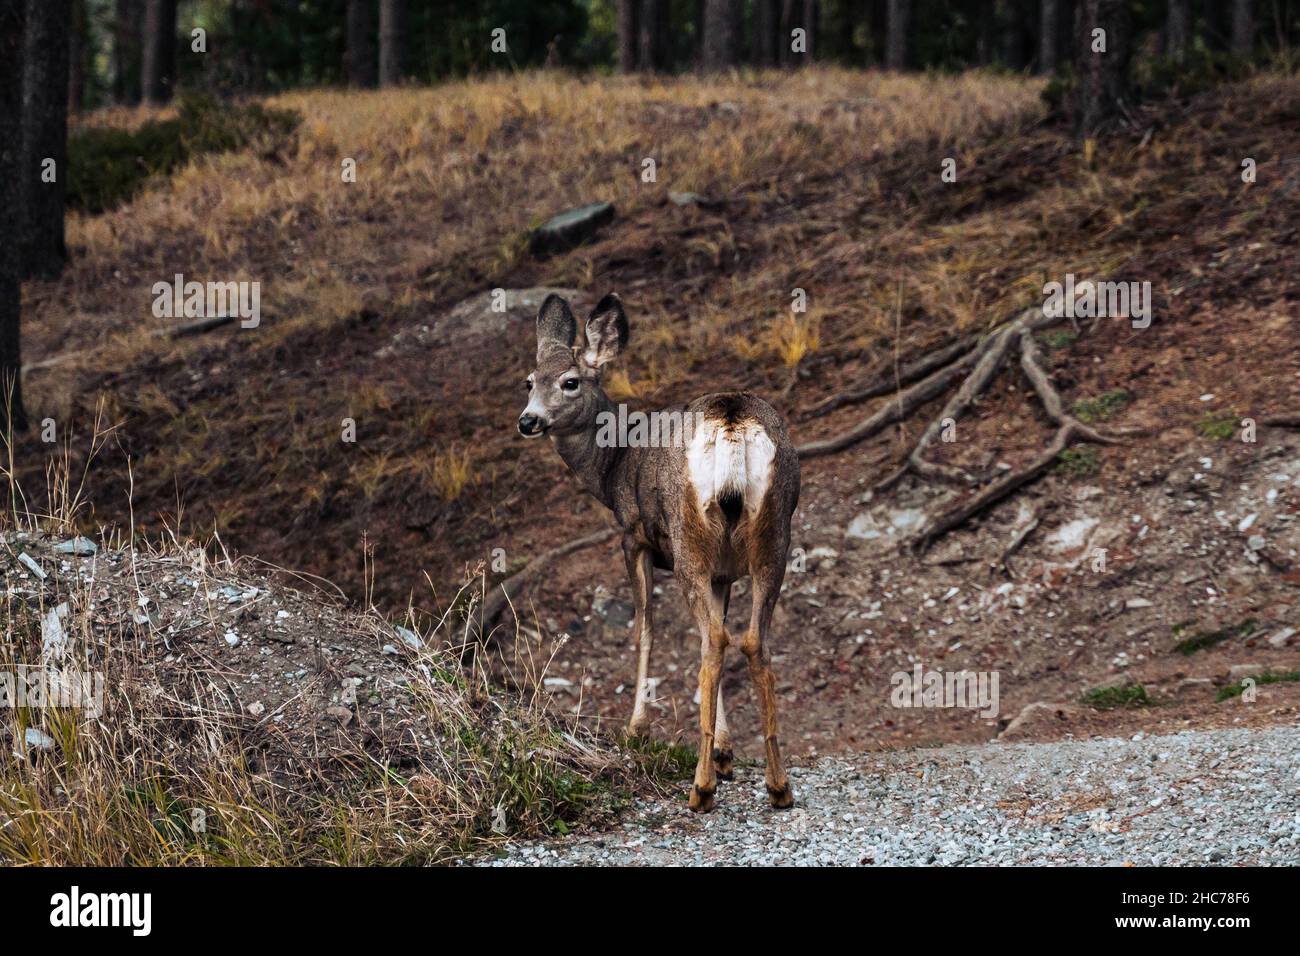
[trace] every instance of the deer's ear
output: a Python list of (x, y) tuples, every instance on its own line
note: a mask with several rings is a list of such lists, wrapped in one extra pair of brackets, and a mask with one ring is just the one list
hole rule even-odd
[(626, 345), (629, 334), (629, 326), (621, 300), (615, 293), (609, 293), (597, 304), (586, 323), (586, 338), (587, 346), (583, 357), (586, 364), (597, 369), (615, 358)]
[(569, 349), (573, 346), (577, 331), (577, 323), (566, 300), (553, 292), (547, 296), (539, 310), (536, 322), (538, 354), (541, 355), (548, 343), (555, 344), (565, 349)]

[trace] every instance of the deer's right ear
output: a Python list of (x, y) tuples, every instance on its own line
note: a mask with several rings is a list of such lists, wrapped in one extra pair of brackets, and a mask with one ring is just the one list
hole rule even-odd
[(554, 344), (566, 349), (572, 348), (577, 332), (577, 324), (568, 304), (561, 296), (553, 293), (547, 296), (540, 309), (536, 320), (538, 353), (539, 359), (548, 344)]

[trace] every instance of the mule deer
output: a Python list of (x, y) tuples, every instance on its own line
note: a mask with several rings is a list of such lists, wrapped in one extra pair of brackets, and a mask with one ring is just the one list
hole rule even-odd
[(651, 602), (654, 567), (674, 572), (701, 634), (699, 758), (689, 799), (691, 808), (704, 813), (713, 807), (717, 779), (731, 777), (733, 754), (719, 687), (724, 653), (729, 641), (724, 622), (733, 581), (748, 575), (752, 581), (752, 615), (741, 643), (758, 696), (766, 753), (766, 783), (772, 806), (785, 809), (793, 804), (792, 789), (782, 765), (777, 735), (775, 688), (766, 645), (768, 630), (784, 577), (791, 518), (798, 500), (800, 478), (797, 454), (779, 414), (764, 401), (747, 392), (718, 392), (657, 413), (679, 416), (686, 425), (676, 442), (658, 443), (601, 440), (601, 424), (619, 416), (600, 384), (600, 372), (627, 344), (629, 327), (620, 298), (612, 293), (603, 298), (586, 321), (584, 348), (575, 345), (578, 326), (566, 300), (553, 294), (544, 301), (537, 316), (536, 369), (528, 378), (529, 403), (517, 422), (525, 437), (551, 436), (558, 453), (585, 488), (613, 512), (622, 533), (622, 546), (635, 599), (635, 625), (639, 647), (635, 701), (628, 732), (640, 736), (647, 728), (648, 675), (653, 639)]

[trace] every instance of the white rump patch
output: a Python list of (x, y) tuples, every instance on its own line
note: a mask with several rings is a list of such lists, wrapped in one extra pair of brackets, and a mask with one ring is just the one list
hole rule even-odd
[(702, 508), (731, 492), (741, 495), (745, 512), (751, 514), (757, 511), (764, 498), (770, 483), (776, 447), (761, 425), (755, 422), (732, 426), (708, 419), (695, 430), (686, 452), (688, 476)]

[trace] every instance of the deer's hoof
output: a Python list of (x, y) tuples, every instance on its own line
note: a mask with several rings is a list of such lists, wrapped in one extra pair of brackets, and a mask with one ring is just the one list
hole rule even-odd
[(690, 793), (689, 804), (691, 810), (698, 813), (708, 813), (714, 808), (715, 798), (715, 790), (705, 790), (693, 785)]
[(772, 808), (777, 809), (788, 809), (794, 806), (794, 802), (791, 784), (787, 781), (782, 788), (767, 787)]
[(712, 755), (716, 775), (719, 779), (729, 781), (733, 779), (734, 773), (734, 751), (730, 748), (714, 749)]

